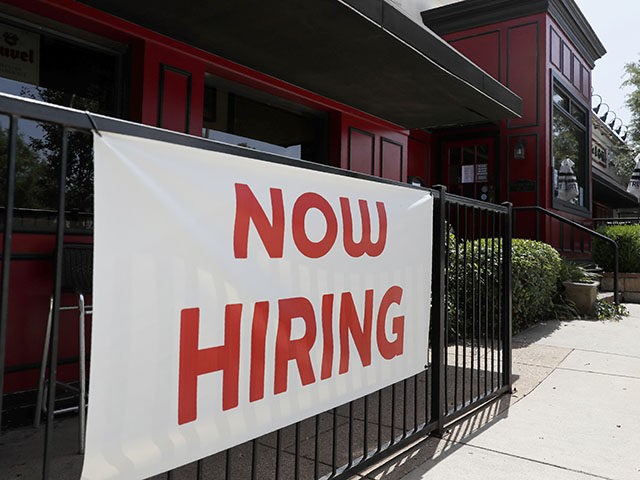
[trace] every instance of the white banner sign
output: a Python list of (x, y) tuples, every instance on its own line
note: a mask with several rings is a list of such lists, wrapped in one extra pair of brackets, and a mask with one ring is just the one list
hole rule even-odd
[(430, 301), (433, 199), (427, 192), (122, 135), (104, 133), (95, 137), (95, 234), (94, 309), (88, 427), (83, 479), (144, 478), (202, 458), (357, 398), (422, 371), (426, 367)]

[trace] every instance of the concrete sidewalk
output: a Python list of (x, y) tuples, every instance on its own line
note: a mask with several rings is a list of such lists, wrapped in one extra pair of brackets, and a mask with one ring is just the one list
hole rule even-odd
[(618, 321), (592, 321), (546, 322), (514, 337), (513, 354), (514, 394), (486, 407), (453, 428), (442, 439), (428, 438), (410, 447), (390, 461), (361, 474), (366, 478), (391, 478), (407, 480), (430, 479), (569, 479), (573, 480), (598, 478), (602, 479), (629, 480), (640, 479), (640, 305), (628, 304), (630, 316)]

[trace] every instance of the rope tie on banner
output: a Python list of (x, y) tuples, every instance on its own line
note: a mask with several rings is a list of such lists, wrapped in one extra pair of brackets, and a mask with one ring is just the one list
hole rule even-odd
[(99, 130), (90, 112), (89, 111), (85, 111), (86, 114), (92, 126), (94, 131), (98, 134), (98, 136), (102, 137), (102, 135)]

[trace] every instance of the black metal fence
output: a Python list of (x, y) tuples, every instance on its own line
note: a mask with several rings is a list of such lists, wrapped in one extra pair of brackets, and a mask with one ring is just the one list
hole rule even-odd
[[(440, 433), (449, 424), (511, 389), (511, 206), (495, 205), (447, 194), (443, 186), (432, 190), (435, 200), (434, 223), (434, 253), (429, 367), (419, 374), (354, 401), (197, 462), (154, 477), (171, 479), (266, 478), (341, 478), (352, 475), (421, 436)], [(9, 306), (21, 285), (12, 282), (12, 268), (22, 259), (60, 265), (65, 237), (84, 228), (89, 235), (92, 224), (91, 212), (70, 211), (69, 198), (87, 202), (86, 178), (93, 172), (86, 162), (86, 142), (92, 130), (117, 132), (249, 157), (411, 188), (417, 187), (306, 162), (297, 161), (105, 117), (0, 94), (0, 120), (6, 145), (2, 146), (4, 206), (0, 318), (0, 392), (6, 372), (37, 370), (40, 364), (5, 365), (8, 341), (7, 326), (12, 320)], [(39, 472), (37, 478), (78, 478), (83, 456), (60, 451), (57, 435), (67, 431), (53, 422), (56, 388), (50, 388), (47, 397), (44, 448), (33, 448), (28, 459), (21, 458), (23, 468)], [(50, 209), (51, 191), (41, 191), (44, 205), (28, 209), (15, 203), (29, 183), (25, 181), (25, 162), (40, 163), (40, 174), (55, 181), (55, 207)], [(58, 366), (74, 359), (59, 360), (59, 318), (61, 271), (54, 267), (53, 310), (49, 378), (54, 385)], [(32, 226), (23, 230), (55, 238), (53, 255), (29, 254), (20, 244), (19, 234), (25, 223)], [(34, 139), (20, 127), (26, 121), (30, 130), (40, 124), (40, 136)], [(76, 189), (86, 189), (78, 196)]]

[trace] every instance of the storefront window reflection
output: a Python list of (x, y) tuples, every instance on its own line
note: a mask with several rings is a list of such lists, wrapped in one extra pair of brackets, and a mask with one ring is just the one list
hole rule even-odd
[(318, 163), (327, 163), (326, 116), (320, 113), (299, 108), (295, 105), (289, 105), (276, 99), (248, 91), (235, 91), (239, 87), (219, 81), (207, 76), (204, 95), (203, 136), (215, 140), (257, 150), (293, 158), (306, 160)]
[[(94, 47), (45, 31), (38, 31), (18, 25), (0, 23), (0, 47), (10, 54), (0, 57), (0, 92), (111, 116), (120, 116), (119, 62), (121, 57), (118, 53)], [(55, 217), (51, 212), (57, 209), (62, 130), (59, 125), (20, 119), (18, 127), (16, 166), (15, 214), (18, 228), (23, 217), (42, 226), (41, 219)], [(70, 131), (68, 135), (69, 149), (66, 186), (66, 210), (89, 214), (93, 212), (93, 157), (91, 136), (82, 132)], [(8, 117), (0, 119), (0, 208), (6, 204), (6, 186), (7, 143), (9, 134)]]
[(560, 208), (563, 205), (578, 207), (588, 209), (589, 203), (587, 150), (586, 145), (587, 141), (586, 114), (585, 109), (556, 86), (554, 90), (554, 96), (552, 134), (552, 142), (553, 168), (552, 175), (554, 198)]

